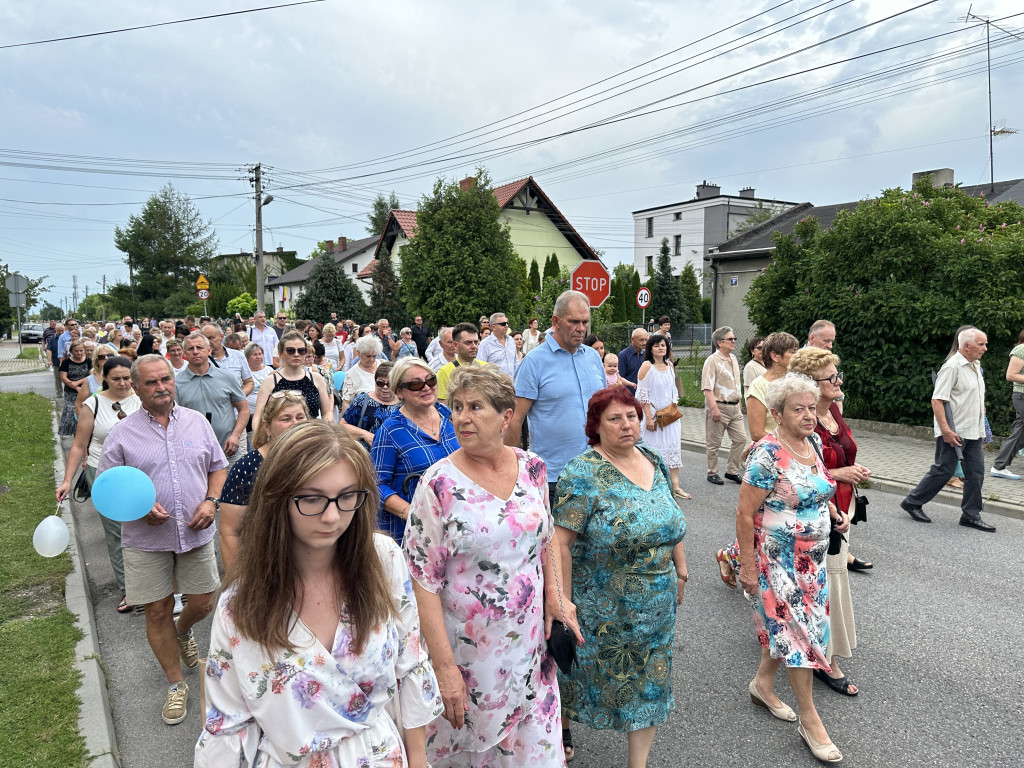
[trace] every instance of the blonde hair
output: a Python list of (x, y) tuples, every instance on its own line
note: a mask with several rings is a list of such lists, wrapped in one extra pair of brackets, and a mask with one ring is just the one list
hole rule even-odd
[(306, 419), (310, 421), (311, 417), (304, 395), (296, 390), (276, 390), (268, 399), (264, 406), (258, 429), (254, 430), (253, 441), (253, 448), (257, 449), (270, 442), (270, 425), (277, 416), (285, 407), (297, 405), (301, 405)]
[(394, 363), (389, 375), (389, 382), (391, 391), (397, 395), (399, 385), (402, 381), (402, 377), (412, 368), (419, 367), (426, 371), (430, 375), (435, 375), (435, 373), (426, 362), (420, 358), (412, 356), (408, 356), (400, 359)]
[(830, 364), (838, 367), (840, 360), (838, 356), (822, 348), (806, 347), (797, 351), (791, 359), (788, 368), (789, 372), (803, 375), (814, 379), (821, 370)]
[(379, 496), (374, 469), (368, 454), (340, 425), (322, 420), (312, 420), (294, 426), (275, 441), (257, 474), (249, 508), (241, 524), (236, 556), (224, 583), (236, 589), (228, 603), (239, 634), (259, 644), (268, 654), (280, 650), (296, 650), (288, 635), (304, 598), (297, 570), (291, 519), (292, 496), (316, 476), (344, 461), (355, 474), (356, 487), (367, 492), (364, 501), (357, 509), (350, 524), (335, 546), (332, 568), (338, 578), (338, 603), (347, 609), (353, 630), (352, 651), (361, 654), (371, 630), (397, 613), (397, 601), (374, 541)]

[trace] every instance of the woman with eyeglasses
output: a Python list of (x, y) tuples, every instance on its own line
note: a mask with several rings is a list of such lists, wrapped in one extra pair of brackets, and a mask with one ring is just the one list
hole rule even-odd
[(346, 429), (354, 438), (363, 442), (368, 448), (372, 445), (374, 436), (382, 424), (398, 410), (400, 404), (390, 386), (389, 375), (394, 364), (382, 361), (375, 372), (375, 389), (371, 392), (363, 392), (357, 395), (342, 416)]
[(237, 546), (239, 529), (247, 510), (258, 470), (276, 439), (291, 427), (309, 420), (309, 411), (302, 393), (292, 390), (279, 390), (271, 395), (265, 406), (259, 430), (253, 434), (253, 449), (231, 467), (220, 496), (221, 501), (219, 527), (221, 551), (225, 570), (232, 564)]
[(213, 617), (205, 683), (207, 706), (204, 730), (195, 746), (195, 768), (230, 766), (383, 766), (424, 768), (426, 764), (425, 727), (443, 710), (438, 685), (423, 642), (409, 571), (401, 551), (388, 537), (374, 533), (378, 501), (374, 473), (366, 452), (336, 424), (313, 420), (288, 430), (274, 442), (257, 476), (250, 509), (242, 521), (238, 547)]
[(91, 356), (92, 366), (90, 373), (85, 379), (87, 386), (80, 387), (76, 398), (75, 409), (76, 415), (80, 413), (82, 406), (88, 397), (102, 389), (103, 378), (102, 373), (103, 366), (107, 359), (113, 356), (107, 345), (100, 345), (93, 349)]
[(359, 338), (356, 343), (357, 363), (348, 370), (342, 388), (342, 401), (341, 412), (344, 413), (357, 395), (361, 393), (374, 391), (375, 383), (375, 372), (381, 361), (377, 357), (382, 349), (382, 343), (376, 335), (366, 335)]
[(378, 475), (377, 485), (381, 500), (381, 509), (378, 519), (378, 526), (401, 545), (417, 478), (437, 461), (453, 453), (459, 446), (451, 420), (451, 410), (437, 400), (437, 376), (423, 359), (409, 357), (396, 361), (389, 375), (391, 388), (402, 403), (398, 411), (381, 425), (374, 439), (370, 455)]
[(412, 339), (412, 332), (410, 327), (403, 327), (400, 332), (400, 345), (395, 359), (400, 359), (404, 357), (418, 356), (418, 351)]
[[(85, 458), (86, 480), (91, 488), (94, 481), (106, 437), (113, 425), (141, 407), (141, 401), (134, 391), (131, 382), (131, 361), (119, 356), (111, 356), (102, 363), (102, 388), (95, 395), (86, 398), (78, 416), (78, 430), (67, 459), (64, 479), (55, 492), (58, 503), (66, 498), (79, 468)], [(122, 598), (116, 610), (120, 613), (128, 613), (134, 610), (134, 606), (127, 604), (125, 598), (124, 568), (121, 545), (121, 523), (100, 515), (109, 558)], [(100, 345), (100, 353), (109, 348)]]
[(280, 368), (264, 379), (258, 395), (252, 421), (254, 432), (258, 430), (262, 412), (269, 397), (274, 391), (289, 390), (299, 391), (305, 398), (311, 419), (323, 419), (332, 420), (333, 408), (333, 401), (328, 393), (326, 382), (318, 372), (307, 370), (305, 364), (308, 348), (304, 337), (299, 331), (289, 331), (284, 333), (278, 343), (277, 349)]
[(86, 380), (90, 372), (91, 364), (86, 355), (85, 344), (79, 339), (73, 339), (67, 346), (65, 359), (61, 362), (59, 368), (62, 381), (64, 385), (64, 406), (59, 423), (58, 434), (62, 436), (74, 436), (76, 432), (76, 403), (80, 389), (88, 389)]

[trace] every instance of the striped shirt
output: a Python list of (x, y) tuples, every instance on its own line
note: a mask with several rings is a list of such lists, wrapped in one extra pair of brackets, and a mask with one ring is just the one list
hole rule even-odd
[(159, 526), (151, 526), (143, 519), (122, 523), (122, 542), (125, 547), (144, 551), (184, 553), (204, 545), (212, 539), (216, 531), (215, 523), (203, 530), (192, 530), (186, 527), (208, 494), (208, 479), (210, 474), (227, 467), (227, 460), (210, 425), (200, 413), (176, 404), (170, 412), (169, 424), (166, 430), (144, 407), (112, 426), (104, 442), (103, 452), (96, 472), (97, 476), (113, 466), (133, 466), (145, 472), (153, 481), (156, 491), (156, 500), (172, 518)]
[(440, 439), (436, 440), (424, 432), (399, 411), (385, 421), (377, 432), (371, 450), (371, 458), (377, 472), (381, 504), (378, 522), (380, 528), (401, 544), (403, 538), (406, 521), (383, 509), (384, 501), (396, 494), (406, 501), (410, 501), (416, 486), (416, 481), (410, 481), (405, 492), (401, 489), (408, 476), (422, 474), (437, 461), (453, 453), (459, 446), (451, 420), (451, 412), (448, 407), (439, 402), (434, 405), (440, 415)]

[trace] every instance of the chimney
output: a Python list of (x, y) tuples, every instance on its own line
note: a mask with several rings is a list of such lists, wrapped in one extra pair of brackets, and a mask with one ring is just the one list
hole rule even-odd
[(284, 251), (283, 246), (277, 246), (276, 250), (278, 254), (279, 253), (283, 253)]
[(936, 188), (943, 187), (954, 187), (954, 173), (953, 169), (947, 168), (943, 168), (926, 171), (912, 173), (912, 185), (921, 177), (927, 174), (931, 174), (931, 180), (932, 186)]
[(713, 184), (709, 184), (705, 179), (701, 185), (697, 185), (697, 200), (706, 199), (720, 195), (720, 186)]
[(335, 249), (335, 245), (333, 240), (326, 240), (325, 243), (326, 253), (333, 253)]
[(468, 191), (476, 186), (477, 181), (476, 177), (467, 177), (460, 181), (460, 187), (462, 191)]
[(747, 198), (751, 199), (755, 198), (755, 189), (751, 187), (747, 187), (740, 190), (739, 195), (742, 198)]
[(341, 236), (338, 241), (339, 245), (338, 251), (343, 251), (347, 250), (347, 237)]

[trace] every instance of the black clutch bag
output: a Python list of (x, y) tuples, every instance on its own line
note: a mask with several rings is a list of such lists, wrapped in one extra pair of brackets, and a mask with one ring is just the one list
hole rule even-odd
[(854, 500), (855, 508), (854, 513), (851, 519), (851, 524), (856, 524), (859, 522), (867, 522), (867, 516), (866, 511), (869, 501), (866, 497), (857, 492), (856, 487), (854, 487)]
[(91, 497), (91, 489), (84, 468), (79, 473), (78, 477), (72, 489), (72, 496), (76, 502), (83, 503)]
[(576, 639), (571, 630), (566, 627), (562, 621), (553, 620), (550, 635), (547, 642), (548, 651), (563, 674), (569, 674), (574, 663), (577, 663)]

